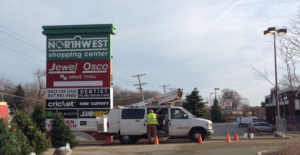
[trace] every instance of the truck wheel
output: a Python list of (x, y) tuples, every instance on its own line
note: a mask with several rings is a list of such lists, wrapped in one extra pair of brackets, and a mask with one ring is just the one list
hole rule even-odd
[(204, 131), (200, 129), (193, 129), (190, 134), (189, 136), (191, 140), (191, 141), (196, 142), (198, 142), (199, 134), (201, 134), (201, 137), (203, 141), (206, 139), (206, 135)]
[(245, 127), (249, 126), (245, 123), (242, 125)]
[(133, 136), (132, 141), (132, 143), (137, 143), (139, 141), (139, 137), (137, 136)]
[(133, 142), (133, 137), (132, 136), (124, 135), (119, 135), (119, 141), (123, 144), (129, 144)]

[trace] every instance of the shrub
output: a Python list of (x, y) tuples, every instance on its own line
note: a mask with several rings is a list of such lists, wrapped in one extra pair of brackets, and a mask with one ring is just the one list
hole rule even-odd
[(46, 125), (45, 121), (46, 123), (45, 107), (44, 109), (43, 105), (39, 104), (34, 108), (33, 114), (32, 112), (31, 116), (32, 120), (33, 120), (38, 128), (41, 132), (45, 132), (46, 130), (45, 125)]
[(18, 136), (18, 140), (21, 150), (20, 154), (25, 155), (27, 155), (34, 151), (33, 147), (31, 147), (28, 139), (21, 130), (17, 129), (15, 130), (16, 136), (17, 138)]
[(13, 155), (22, 154), (21, 151), (21, 145), (20, 147), (19, 142), (16, 135), (14, 131), (12, 131), (8, 128), (8, 124), (1, 118), (0, 119), (0, 154), (3, 155)]
[(70, 127), (65, 121), (62, 115), (58, 113), (58, 114), (54, 116), (54, 120), (52, 122), (51, 133), (52, 131), (52, 136), (51, 143), (52, 141), (52, 146), (56, 148), (66, 146), (67, 143), (69, 143), (72, 149), (78, 145), (78, 140), (77, 142), (76, 137), (72, 131)]
[(29, 144), (33, 149), (34, 152), (39, 155), (46, 151), (47, 149), (50, 145), (50, 139), (47, 139), (44, 133), (41, 132), (35, 125), (35, 124), (29, 115), (23, 112), (19, 111), (15, 111), (14, 113), (14, 117), (12, 121), (12, 126), (22, 131), (27, 138), (29, 142)]

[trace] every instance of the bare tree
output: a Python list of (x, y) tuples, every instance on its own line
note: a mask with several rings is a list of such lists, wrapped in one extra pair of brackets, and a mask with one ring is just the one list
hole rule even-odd
[(250, 107), (249, 104), (242, 104), (241, 108), (243, 115), (243, 117), (247, 117), (247, 113), (250, 111)]
[(221, 90), (222, 94), (222, 98), (228, 98), (232, 99), (232, 106), (233, 110), (237, 110), (246, 98), (243, 98), (237, 91), (230, 89), (226, 88)]
[[(292, 91), (296, 89), (294, 88), (297, 84), (299, 85), (300, 81), (300, 77), (296, 73), (296, 67), (299, 62), (300, 52), (300, 8), (299, 8), (297, 17), (289, 23), (290, 27), (285, 27), (288, 31), (288, 33), (284, 35), (277, 35), (276, 37), (279, 42), (279, 43), (276, 48), (278, 52), (277, 51), (277, 56), (282, 60), (285, 65), (285, 67), (284, 68), (279, 66), (277, 66), (283, 69), (286, 70), (286, 73), (281, 80), (281, 86), (285, 86), (289, 88)], [(254, 73), (254, 77), (257, 79), (262, 80), (266, 80), (272, 84), (274, 86), (275, 86), (269, 79), (266, 70), (262, 72), (252, 67)], [(296, 88), (299, 92), (299, 86)]]
[(286, 88), (288, 87), (300, 85), (300, 82), (299, 84), (298, 79), (300, 79), (300, 75), (295, 74), (297, 75), (290, 77), (292, 78), (287, 77), (289, 76), (285, 74), (279, 79), (279, 85)]
[(44, 96), (46, 91), (45, 92), (46, 85), (45, 87), (45, 82), (46, 70), (44, 69), (37, 69), (33, 74), (36, 76), (37, 80), (37, 85), (38, 83), (37, 87), (38, 91), (37, 93), (37, 97), (40, 98)]
[[(132, 91), (127, 89), (123, 89), (119, 86), (118, 85), (114, 85), (114, 98), (113, 96), (114, 104), (115, 106), (120, 105), (127, 105), (137, 103), (141, 101), (142, 101), (140, 96), (141, 96), (139, 91)], [(151, 98), (160, 94), (158, 91), (152, 91), (144, 90), (144, 95), (145, 99), (147, 99)]]

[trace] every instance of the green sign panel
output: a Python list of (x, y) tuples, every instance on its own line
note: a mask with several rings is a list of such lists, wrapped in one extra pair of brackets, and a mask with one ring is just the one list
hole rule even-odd
[(79, 118), (96, 118), (96, 116), (101, 116), (107, 114), (108, 114), (110, 109), (79, 109)]
[(47, 61), (77, 60), (109, 60), (113, 58), (112, 51), (112, 35), (115, 34), (115, 27), (111, 24), (102, 24), (100, 25), (82, 25), (60, 26), (43, 26), (43, 34), (47, 35)]

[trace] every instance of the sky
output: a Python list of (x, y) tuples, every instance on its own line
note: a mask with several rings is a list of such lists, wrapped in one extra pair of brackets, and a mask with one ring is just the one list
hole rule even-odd
[[(117, 34), (113, 36), (113, 48), (114, 84), (130, 90), (138, 91), (134, 85), (138, 83), (138, 79), (132, 75), (145, 74), (141, 79), (141, 83), (148, 83), (142, 89), (164, 92), (162, 85), (171, 85), (167, 88), (183, 88), (184, 93), (189, 93), (196, 87), (199, 91), (201, 96), (206, 100), (210, 98), (210, 93), (215, 93), (214, 88), (219, 88), (217, 95), (221, 94), (220, 90), (227, 88), (235, 90), (241, 95), (249, 99), (251, 106), (259, 106), (273, 86), (268, 82), (255, 79), (251, 65), (262, 71), (266, 69), (271, 81), (275, 82), (274, 61), (274, 49), (271, 36), (264, 36), (263, 31), (270, 27), (276, 27), (289, 26), (289, 22), (296, 17), (300, 4), (300, 0), (263, 0), (163, 0), (111, 0), (107, 1), (101, 0), (54, 0), (50, 1), (32, 0), (0, 0), (0, 76), (11, 80), (15, 83), (25, 83), (34, 81), (33, 71), (46, 68), (46, 36), (42, 34), (42, 26), (61, 25), (104, 24), (115, 24)], [(278, 68), (278, 78), (284, 74), (285, 70)], [(278, 60), (278, 66), (283, 65), (282, 61)]]

